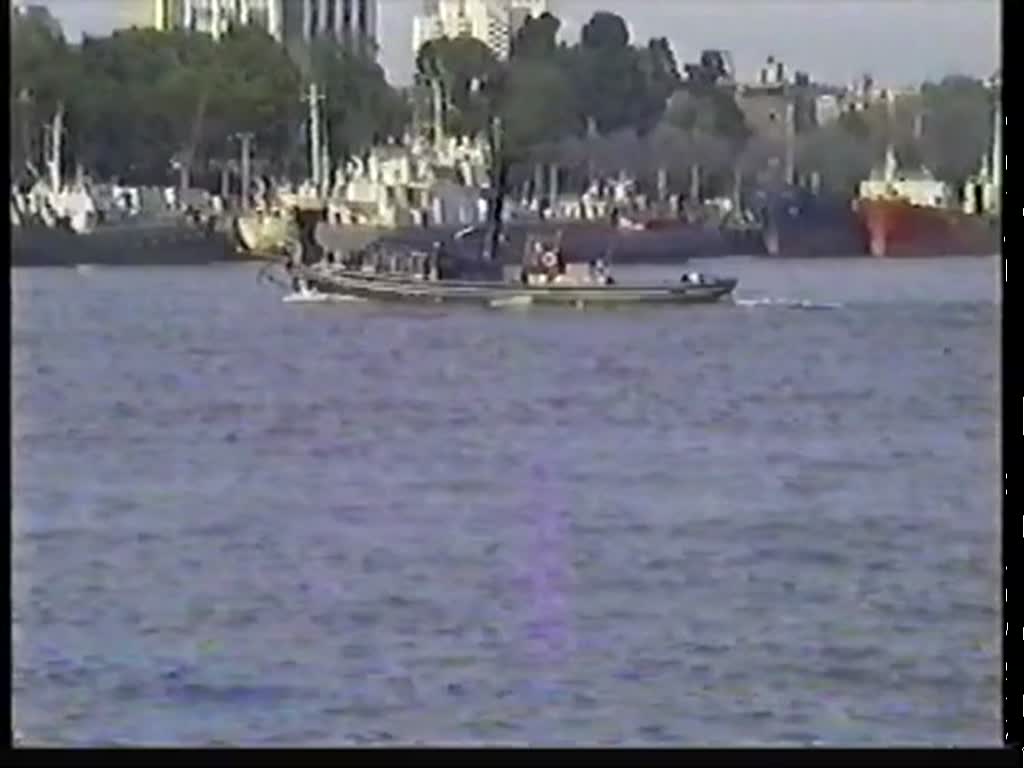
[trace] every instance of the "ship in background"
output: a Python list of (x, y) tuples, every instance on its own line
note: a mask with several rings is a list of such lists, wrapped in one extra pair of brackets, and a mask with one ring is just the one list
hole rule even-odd
[(991, 155), (984, 156), (980, 173), (968, 181), (961, 197), (946, 183), (934, 178), (926, 167), (910, 172), (899, 169), (892, 145), (888, 147), (883, 168), (876, 170), (869, 179), (861, 183), (855, 208), (868, 234), (868, 252), (875, 257), (921, 257), (995, 255), (1001, 250), (1001, 205), (1003, 160), (1001, 136), (1001, 107), (996, 101)]
[(839, 257), (864, 256), (868, 251), (868, 232), (863, 222), (851, 206), (849, 199), (794, 185), (784, 185), (773, 188), (761, 189), (755, 194), (754, 203), (762, 223), (764, 254), (770, 257), (791, 258)]
[(867, 253), (868, 235), (863, 223), (852, 207), (848, 197), (820, 191), (820, 176), (816, 173), (809, 175), (809, 187), (795, 183), (796, 128), (794, 103), (788, 102), (785, 111), (785, 155), (782, 177), (756, 185), (748, 197), (747, 206), (756, 213), (762, 237), (763, 255), (775, 258), (819, 258), (863, 256)]
[(207, 264), (236, 258), (229, 237), (220, 225), (215, 206), (184, 188), (176, 193), (159, 188), (141, 188), (94, 184), (88, 181), (80, 167), (72, 183), (65, 183), (62, 172), (63, 108), (59, 106), (48, 130), (49, 146), (46, 177), (38, 177), (28, 190), (12, 185), (10, 205), (11, 225), (11, 267), (31, 267), (95, 265), (123, 266), (136, 265), (184, 265)]

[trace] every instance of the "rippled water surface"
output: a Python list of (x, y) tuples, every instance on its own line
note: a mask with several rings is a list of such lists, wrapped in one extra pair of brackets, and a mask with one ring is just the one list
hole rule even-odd
[(13, 272), (13, 684), (16, 727), (26, 743), (261, 744), (428, 743), (633, 744), (998, 744), (1000, 739), (997, 264), (996, 260), (783, 262), (726, 260), (708, 266), (740, 277), (740, 305), (619, 311), (497, 310), (287, 304), (247, 266), (199, 269), (37, 270)]

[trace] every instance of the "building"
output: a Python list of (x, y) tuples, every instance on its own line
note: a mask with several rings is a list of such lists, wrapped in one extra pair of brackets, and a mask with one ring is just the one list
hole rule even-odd
[(444, 37), (473, 37), (487, 45), (500, 60), (508, 57), (513, 37), (529, 16), (539, 16), (547, 10), (547, 0), (424, 0), (423, 14), (413, 18), (413, 52), (415, 56), (425, 42)]
[(263, 27), (275, 39), (282, 42), (302, 41), (307, 42), (320, 37), (328, 37), (338, 41), (359, 44), (375, 41), (377, 37), (377, 0), (154, 0), (154, 24), (159, 29), (185, 28), (211, 34), (216, 40), (236, 24), (253, 24)]

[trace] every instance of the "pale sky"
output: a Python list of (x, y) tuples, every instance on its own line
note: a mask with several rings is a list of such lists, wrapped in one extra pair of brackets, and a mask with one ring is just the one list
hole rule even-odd
[[(871, 72), (877, 81), (893, 85), (909, 85), (954, 72), (989, 77), (1001, 64), (1001, 10), (999, 0), (549, 0), (553, 12), (563, 20), (563, 31), (570, 40), (578, 37), (579, 27), (598, 9), (619, 13), (630, 23), (634, 39), (644, 42), (651, 36), (668, 36), (680, 63), (694, 60), (704, 48), (730, 49), (740, 78), (751, 79), (769, 54), (781, 58), (790, 68), (807, 70), (814, 79), (835, 83), (848, 83), (861, 73)], [(72, 39), (84, 32), (99, 34), (118, 26), (149, 22), (154, 0), (29, 0), (50, 6)], [(411, 19), (422, 8), (422, 0), (379, 0), (381, 62), (393, 84), (407, 83), (412, 70)]]

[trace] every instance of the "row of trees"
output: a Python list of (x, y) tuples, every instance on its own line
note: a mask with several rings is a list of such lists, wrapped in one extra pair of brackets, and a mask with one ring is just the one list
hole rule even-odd
[[(195, 180), (212, 186), (221, 168), (239, 154), (232, 137), (244, 132), (255, 135), (256, 172), (301, 176), (307, 171), (304, 86), (315, 79), (326, 93), (324, 108), (335, 160), (361, 152), (375, 142), (404, 134), (418, 102), (428, 116), (437, 87), (443, 96), (445, 130), (454, 135), (478, 135), (495, 112), (503, 117), (506, 150), (513, 163), (513, 183), (531, 176), (534, 163), (558, 163), (579, 186), (596, 173), (630, 172), (652, 187), (660, 169), (667, 170), (674, 191), (687, 189), (691, 166), (700, 165), (706, 191), (727, 193), (738, 169), (748, 179), (779, 161), (785, 149), (750, 126), (733, 90), (723, 86), (724, 63), (712, 53), (685, 67), (685, 79), (665, 37), (632, 44), (625, 21), (616, 15), (598, 11), (583, 27), (578, 44), (558, 42), (561, 22), (550, 13), (528, 20), (513, 40), (510, 60), (501, 63), (483, 43), (470, 37), (427, 42), (416, 57), (417, 85), (407, 94), (390, 87), (377, 63), (360, 52), (326, 42), (290, 51), (257, 28), (237, 28), (217, 43), (204, 34), (130, 29), (70, 46), (45, 18), (12, 14), (11, 155), (14, 175), (42, 158), (43, 126), (60, 102), (66, 107), (69, 156), (99, 176), (162, 184), (174, 176), (174, 163), (189, 164)], [(817, 171), (824, 187), (847, 192), (881, 160), (889, 136), (895, 132), (897, 152), (906, 166), (923, 162), (941, 177), (958, 185), (975, 170), (990, 141), (993, 94), (978, 81), (960, 76), (923, 87), (918, 97), (901, 101), (893, 120), (881, 105), (821, 126), (800, 120), (794, 160), (803, 176)], [(807, 114), (814, 87), (805, 82), (794, 88), (801, 115)]]
[[(445, 128), (455, 134), (477, 134), (491, 109), (503, 116), (510, 156), (518, 162), (518, 180), (529, 176), (534, 163), (558, 163), (577, 186), (593, 175), (627, 171), (653, 189), (659, 170), (667, 170), (674, 191), (686, 190), (693, 165), (701, 168), (705, 191), (726, 193), (732, 189), (737, 171), (748, 180), (773, 168), (777, 176), (786, 150), (781, 141), (761, 135), (747, 122), (734, 89), (722, 86), (727, 74), (722, 58), (709, 51), (698, 62), (686, 65), (683, 78), (667, 39), (654, 37), (644, 46), (631, 44), (626, 23), (614, 14), (597, 12), (583, 28), (577, 45), (557, 42), (561, 22), (549, 13), (528, 21), (515, 38), (509, 62), (499, 63), (484, 43), (471, 39), (444, 39), (425, 43), (417, 58), (417, 81), (425, 92), (439, 82), (445, 95)], [(976, 170), (991, 138), (992, 93), (978, 80), (952, 76), (939, 83), (925, 85), (917, 98), (903, 100), (892, 118), (881, 104), (818, 127), (811, 118), (816, 87), (803, 78), (791, 89), (798, 112), (794, 158), (801, 177), (816, 173), (824, 189), (848, 194), (882, 158), (890, 137), (894, 138), (898, 157), (906, 167), (925, 163), (937, 176), (958, 185)]]
[(236, 29), (216, 43), (207, 35), (183, 31), (123, 30), (102, 38), (85, 38), (80, 45), (71, 45), (43, 18), (12, 14), (11, 127), (11, 159), (17, 177), (29, 162), (37, 167), (43, 152), (43, 129), (60, 102), (66, 110), (68, 156), (99, 176), (159, 184), (173, 177), (175, 163), (189, 163), (194, 178), (213, 177), (239, 153), (234, 138), (241, 133), (253, 134), (258, 172), (301, 175), (307, 170), (304, 87), (312, 78), (327, 86), (323, 107), (335, 152), (352, 154), (388, 137), (400, 135), (409, 120), (406, 99), (386, 82), (382, 69), (367, 56), (326, 42), (298, 52), (286, 50), (256, 26)]

